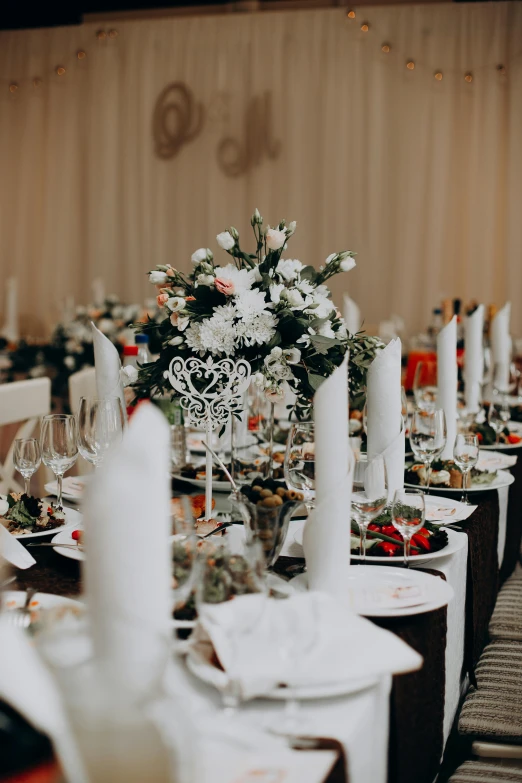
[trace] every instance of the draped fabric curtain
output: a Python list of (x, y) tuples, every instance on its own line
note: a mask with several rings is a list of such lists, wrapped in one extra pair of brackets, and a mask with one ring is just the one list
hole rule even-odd
[[(357, 301), (368, 324), (399, 314), (411, 332), (425, 326), (432, 308), (444, 296), (492, 302), (514, 299), (513, 333), (522, 332), (522, 143), (522, 3), (366, 7), (349, 20), (343, 8), (117, 22), (118, 37), (97, 40), (98, 25), (0, 33), (0, 281), (13, 274), (18, 277), (23, 331), (32, 336), (43, 335), (60, 316), (60, 304), (68, 293), (84, 304), (90, 302), (90, 280), (102, 276), (108, 290), (131, 302), (153, 294), (144, 273), (161, 262), (188, 269), (192, 250), (204, 245), (216, 249), (215, 235), (232, 223), (243, 233), (256, 206), (272, 225), (282, 217), (298, 222), (289, 254), (317, 267), (330, 252), (347, 248), (358, 252), (358, 267), (333, 285), (337, 300), (345, 289)], [(152, 129), (154, 108), (160, 92), (171, 82), (182, 82), (205, 109), (201, 131), (169, 160), (155, 155)], [(270, 118), (264, 103), (253, 127), (268, 125), (272, 156), (252, 154), (249, 169), (236, 177), (227, 176), (218, 163), (217, 150), (224, 137), (245, 141), (245, 115), (250, 99), (269, 94)], [(53, 71), (60, 64), (67, 70), (61, 77)], [(77, 60), (76, 50), (85, 50), (87, 57)]]

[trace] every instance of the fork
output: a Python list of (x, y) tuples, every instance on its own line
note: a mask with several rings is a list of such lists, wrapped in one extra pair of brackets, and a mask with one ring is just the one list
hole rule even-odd
[(31, 600), (38, 591), (35, 589), (29, 588), (26, 592), (26, 598), (23, 606), (7, 612), (6, 615), (10, 624), (23, 630), (28, 628), (31, 622), (31, 611), (29, 607)]

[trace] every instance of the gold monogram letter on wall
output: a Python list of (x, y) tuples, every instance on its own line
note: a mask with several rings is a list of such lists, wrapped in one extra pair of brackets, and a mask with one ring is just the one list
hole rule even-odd
[(204, 110), (202, 105), (194, 100), (191, 90), (181, 82), (175, 82), (166, 86), (160, 94), (157, 100), (153, 117), (153, 133), (155, 152), (160, 159), (169, 159), (175, 157), (184, 145), (192, 141), (198, 136), (202, 129), (204, 121)]
[(245, 122), (244, 141), (230, 137), (223, 139), (218, 146), (217, 155), (218, 163), (225, 174), (231, 177), (237, 177), (248, 172), (252, 168), (260, 164), (265, 154), (270, 159), (275, 159), (279, 156), (281, 147), (280, 142), (272, 140), (271, 131), (271, 95), (267, 92), (262, 95), (251, 99), (246, 109)]

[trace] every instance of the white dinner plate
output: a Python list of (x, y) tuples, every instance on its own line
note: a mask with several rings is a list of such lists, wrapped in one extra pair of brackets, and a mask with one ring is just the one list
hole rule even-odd
[[(495, 479), (490, 484), (473, 485), (464, 491), (468, 493), (477, 493), (500, 489), (511, 485), (515, 479), (512, 474), (505, 470), (499, 470)], [(429, 492), (439, 492), (463, 495), (463, 488), (455, 488), (429, 485)], [(426, 486), (412, 484), (405, 482), (403, 486), (410, 488), (426, 490)]]
[[(387, 566), (377, 567), (373, 565), (361, 565), (351, 569), (348, 574), (349, 586), (348, 598), (352, 610), (357, 614), (368, 617), (393, 617), (414, 615), (428, 612), (446, 605), (452, 600), (454, 593), (452, 587), (444, 580), (439, 577), (425, 573), (414, 568), (408, 569)], [(306, 572), (294, 578), (291, 583), (297, 590), (307, 589), (307, 576)], [(394, 596), (395, 591), (399, 594)]]
[[(63, 499), (72, 502), (77, 503), (81, 502), (86, 484), (90, 477), (87, 475), (83, 476), (69, 476), (64, 478), (63, 483), (63, 491), (62, 493)], [(57, 481), (52, 481), (44, 485), (45, 492), (49, 495), (53, 496), (57, 496)]]
[(483, 451), (481, 447), (479, 454), (479, 458), (476, 467), (480, 470), (487, 470), (491, 471), (507, 469), (511, 468), (517, 463), (518, 459), (517, 455), (506, 454), (495, 450), (491, 450)]
[[(79, 619), (85, 612), (85, 605), (79, 601), (66, 597), (53, 594), (37, 592), (32, 598), (30, 602), (29, 607), (33, 613), (33, 622), (38, 619), (37, 614), (40, 609), (45, 610), (54, 610), (64, 608), (70, 609)], [(26, 599), (26, 591), (5, 591), (2, 596), (2, 608), (7, 612), (14, 609), (23, 607)]]
[[(515, 444), (501, 444), (481, 445), (479, 449), (490, 450), (496, 450), (500, 449), (505, 450), (514, 450), (522, 448), (522, 442)], [(511, 433), (515, 434), (522, 437), (522, 422), (516, 422), (510, 421), (507, 426)]]
[[(341, 682), (319, 684), (295, 688), (277, 687), (260, 697), (273, 700), (304, 699), (318, 699), (353, 694), (372, 686), (376, 683), (377, 678), (371, 677), (356, 678)], [(219, 690), (223, 690), (227, 685), (227, 675), (223, 670), (219, 669), (211, 663), (212, 648), (209, 643), (205, 648), (208, 653), (208, 658), (201, 655), (195, 651), (193, 647), (189, 647), (186, 660), (189, 670), (197, 677), (203, 681), (214, 686)]]
[(61, 533), (67, 530), (69, 535), (72, 530), (82, 524), (82, 514), (77, 510), (69, 508), (64, 508), (66, 519), (64, 525), (56, 528), (35, 533), (19, 534), (11, 534), (16, 538), (23, 541), (32, 539), (38, 537), (53, 535), (58, 531)]
[[(202, 479), (189, 478), (177, 473), (172, 474), (172, 478), (178, 480), (186, 482), (198, 488), (202, 489), (206, 489), (206, 481)], [(229, 492), (233, 489), (229, 481), (212, 481), (212, 489), (217, 492)]]
[(68, 547), (60, 547), (59, 544), (75, 545), (76, 541), (71, 536), (73, 530), (82, 529), (81, 523), (72, 527), (67, 530), (62, 530), (51, 539), (51, 543), (56, 544), (54, 551), (67, 558), (79, 561), (85, 560), (85, 552), (79, 548), (73, 549)]

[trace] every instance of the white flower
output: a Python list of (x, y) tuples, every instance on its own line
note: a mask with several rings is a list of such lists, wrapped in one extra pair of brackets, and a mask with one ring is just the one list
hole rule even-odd
[(347, 272), (354, 268), (356, 266), (356, 262), (355, 261), (352, 257), (348, 257), (340, 262), (340, 270), (343, 272)]
[(243, 343), (248, 346), (268, 344), (274, 335), (277, 327), (277, 319), (272, 313), (265, 311), (246, 321), (247, 333)]
[(231, 283), (233, 287), (233, 295), (237, 295), (243, 291), (247, 291), (251, 289), (254, 281), (254, 277), (253, 270), (239, 269), (238, 270), (232, 262), (224, 267), (215, 267), (215, 274), (217, 280), (225, 282)]
[(229, 250), (233, 248), (235, 244), (235, 241), (233, 237), (228, 231), (224, 231), (217, 235), (216, 239), (220, 247), (225, 250)]
[(288, 237), (292, 236), (295, 232), (296, 228), (296, 221), (291, 221), (288, 226), (286, 231), (287, 237)]
[(168, 299), (166, 305), (172, 313), (176, 313), (184, 309), (186, 304), (185, 299), (179, 296), (175, 296)]
[(253, 382), (256, 387), (260, 388), (264, 388), (265, 382), (265, 376), (260, 371), (253, 376)]
[(172, 346), (176, 346), (181, 345), (184, 341), (183, 337), (179, 335), (169, 340), (168, 344)]
[(149, 279), (150, 283), (157, 285), (163, 285), (167, 282), (168, 278), (167, 274), (165, 272), (157, 271), (150, 271), (149, 274)]
[(242, 291), (236, 297), (235, 301), (236, 311), (239, 316), (245, 319), (266, 311), (267, 305), (265, 301), (265, 293), (255, 288), (254, 290)]
[(308, 280), (302, 280), (296, 284), (296, 288), (303, 294), (306, 296), (310, 296), (314, 291), (315, 289), (312, 283)]
[(325, 265), (327, 265), (331, 263), (337, 256), (339, 254), (335, 253), (332, 253), (327, 257), (325, 261)]
[(339, 339), (345, 339), (347, 336), (347, 329), (345, 323), (343, 319), (339, 319), (341, 320), (338, 322), (335, 332), (336, 330), (336, 337)]
[(266, 234), (266, 244), (269, 249), (273, 250), (277, 250), (283, 247), (285, 243), (286, 239), (286, 231), (269, 228)]
[(327, 318), (335, 309), (335, 307), (328, 295), (329, 293), (328, 288), (323, 285), (316, 288), (311, 298), (312, 300), (312, 304), (308, 304), (308, 308), (304, 311), (308, 314), (320, 319)]
[(7, 500), (7, 496), (3, 495), (0, 495), (0, 516), (2, 517), (8, 512), (9, 508), (9, 504)]
[(273, 284), (269, 286), (269, 293), (271, 301), (276, 304), (280, 302), (280, 296), (285, 287), (283, 283), (279, 284)]
[(210, 249), (206, 248), (200, 248), (194, 252), (191, 257), (191, 260), (194, 265), (197, 265), (202, 262), (212, 259), (213, 255)]
[[(177, 313), (171, 315), (171, 323), (175, 326), (177, 326), (178, 330), (182, 332), (188, 327), (190, 320), (190, 316), (183, 316)], [(176, 319), (176, 323), (173, 322), (173, 319)]]
[(294, 308), (299, 308), (304, 306), (305, 301), (300, 291), (295, 288), (286, 289), (284, 295), (290, 306)]
[(212, 286), (214, 283), (214, 276), (209, 274), (199, 274), (196, 279), (196, 285)]
[(113, 332), (116, 328), (114, 321), (109, 318), (103, 318), (98, 321), (97, 327), (103, 334), (107, 335)]
[(312, 336), (316, 334), (315, 330), (311, 327), (309, 327), (307, 331), (308, 332), (307, 334), (303, 334), (300, 338), (298, 338), (296, 342), (299, 343), (303, 343), (304, 347), (308, 347), (310, 345), (311, 337)]
[(75, 367), (75, 358), (69, 355), (63, 359), (65, 365), (68, 369), (73, 370)]
[(276, 271), (282, 278), (288, 282), (291, 282), (296, 279), (299, 273), (303, 268), (303, 264), (298, 260), (287, 259), (287, 260), (280, 259), (276, 267)]
[(253, 281), (256, 282), (261, 282), (262, 280), (262, 276), (259, 270), (259, 267), (256, 265), (251, 271)]
[(282, 357), (283, 353), (282, 349), (278, 346), (275, 346), (271, 351), (268, 358), (271, 357), (274, 359), (279, 359)]
[(319, 327), (318, 333), (322, 336), (334, 339), (336, 335), (332, 328), (332, 325), (330, 321), (327, 321)]
[(288, 364), (298, 364), (301, 358), (301, 351), (297, 348), (290, 348), (283, 351), (286, 360)]
[(121, 377), (124, 388), (125, 387), (135, 382), (138, 378), (138, 369), (131, 365), (129, 365), (121, 369)]

